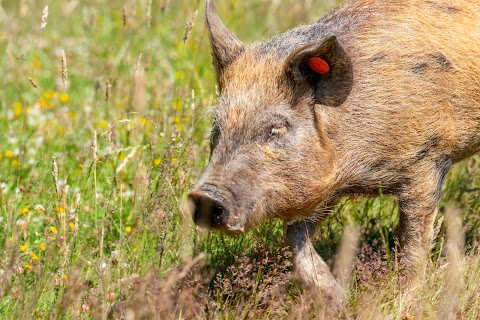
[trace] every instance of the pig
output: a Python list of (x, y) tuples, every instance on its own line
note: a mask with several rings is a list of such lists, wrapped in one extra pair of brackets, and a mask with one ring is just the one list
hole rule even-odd
[(433, 225), (441, 195), (442, 181), (453, 164), (474, 154), (480, 149), (480, 0), (464, 0), (352, 0), (338, 7), (316, 22), (289, 30), (264, 43), (255, 43), (246, 47), (221, 21), (211, 0), (206, 3), (206, 16), (219, 95), (214, 112), (209, 163), (188, 197), (191, 204), (193, 220), (198, 226), (234, 234), (244, 232), (269, 219), (280, 218), (286, 222), (286, 238), (293, 251), (296, 270), (306, 285), (316, 287), (332, 299), (342, 300), (343, 290), (331, 275), (327, 265), (314, 250), (311, 241), (317, 223), (321, 221), (340, 196), (390, 194), (398, 200), (400, 215), (398, 238), (401, 275), (408, 279), (423, 275), (433, 235)]

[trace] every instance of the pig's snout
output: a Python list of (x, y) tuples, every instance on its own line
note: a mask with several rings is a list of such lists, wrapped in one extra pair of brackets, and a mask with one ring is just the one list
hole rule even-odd
[(205, 191), (195, 191), (190, 193), (188, 197), (189, 201), (193, 204), (192, 209), (192, 214), (195, 224), (201, 227), (206, 228), (219, 229), (223, 229), (227, 228), (227, 224), (229, 212), (224, 203), (220, 200), (211, 195)]

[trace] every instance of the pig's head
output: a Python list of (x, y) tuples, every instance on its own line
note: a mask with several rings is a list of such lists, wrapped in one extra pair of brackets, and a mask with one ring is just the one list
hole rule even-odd
[(333, 147), (325, 127), (328, 122), (328, 112), (323, 112), (317, 108), (336, 108), (343, 103), (349, 94), (352, 83), (352, 68), (347, 54), (334, 36), (328, 36), (319, 41), (304, 45), (285, 56), (270, 52), (260, 45), (247, 48), (225, 27), (218, 17), (212, 2), (207, 2), (207, 19), (212, 47), (213, 63), (221, 93), (214, 111), (214, 121), (211, 137), (211, 155), (209, 164), (189, 196), (194, 221), (199, 226), (231, 232), (242, 232), (270, 218), (296, 219), (310, 216), (329, 193), (332, 187), (335, 165)]

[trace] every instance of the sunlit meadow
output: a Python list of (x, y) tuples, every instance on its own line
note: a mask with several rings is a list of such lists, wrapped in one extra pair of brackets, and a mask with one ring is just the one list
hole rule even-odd
[[(322, 307), (304, 294), (294, 280), (289, 251), (285, 248), (282, 221), (269, 222), (244, 236), (232, 237), (196, 230), (184, 206), (186, 195), (208, 160), (208, 142), (211, 119), (208, 110), (215, 104), (216, 90), (204, 18), (204, 1), (182, 0), (97, 0), (67, 1), (0, 0), (0, 64), (2, 73), (0, 99), (0, 319), (106, 318), (145, 319), (219, 318), (322, 318)], [(353, 265), (348, 304), (342, 317), (366, 319), (430, 319), (434, 317), (476, 319), (480, 318), (480, 262), (478, 244), (480, 236), (480, 160), (478, 156), (455, 167), (446, 180), (427, 277), (422, 286), (407, 292), (396, 283), (393, 233), (397, 224), (398, 208), (391, 198), (343, 200), (322, 225), (317, 237), (317, 250), (334, 267), (345, 226), (359, 226), (360, 236)], [(312, 21), (336, 5), (336, 1), (288, 0), (218, 1), (218, 11), (228, 26), (245, 42), (264, 40), (295, 25)]]

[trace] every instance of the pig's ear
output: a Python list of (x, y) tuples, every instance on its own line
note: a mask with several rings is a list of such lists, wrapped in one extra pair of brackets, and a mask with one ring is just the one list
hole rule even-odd
[(286, 67), (289, 75), (294, 81), (298, 85), (302, 86), (307, 85), (313, 90), (316, 103), (331, 106), (339, 106), (345, 101), (350, 93), (353, 82), (353, 74), (351, 61), (348, 54), (335, 36), (327, 36), (319, 42), (306, 45), (293, 52), (288, 58)]
[(219, 78), (225, 67), (234, 61), (244, 50), (244, 46), (226, 27), (218, 16), (212, 0), (208, 0), (206, 7), (206, 19), (208, 27), (212, 50), (213, 65), (216, 71), (217, 78)]

